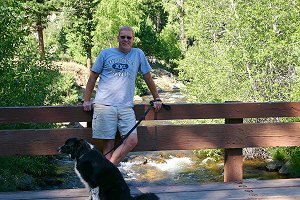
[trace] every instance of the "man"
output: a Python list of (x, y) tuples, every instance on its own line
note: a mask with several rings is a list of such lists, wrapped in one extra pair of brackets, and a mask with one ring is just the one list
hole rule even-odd
[[(94, 110), (92, 126), (93, 132), (93, 139), (99, 140), (99, 139), (103, 141), (103, 152), (104, 154), (108, 152), (114, 147), (114, 143), (117, 130), (120, 132), (121, 136), (126, 135), (129, 131), (135, 125), (136, 121), (135, 115), (133, 109), (133, 101), (136, 77), (139, 71), (143, 74), (143, 77), (154, 99), (154, 108), (156, 112), (161, 109), (162, 103), (160, 99), (154, 82), (150, 74), (151, 68), (142, 50), (132, 47), (134, 40), (134, 32), (132, 28), (128, 26), (121, 27), (117, 38), (119, 44), (118, 48), (107, 48), (101, 51), (91, 69), (90, 75), (86, 87), (83, 106), (85, 111), (90, 111), (92, 108), (92, 103), (94, 106)], [(116, 165), (135, 147), (138, 141), (136, 128), (130, 135), (117, 149), (105, 156)], [(100, 74), (100, 78), (94, 101), (93, 103), (91, 100), (92, 91)]]

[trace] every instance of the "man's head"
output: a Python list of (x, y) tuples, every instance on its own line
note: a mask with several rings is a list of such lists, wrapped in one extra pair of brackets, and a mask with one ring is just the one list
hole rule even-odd
[(122, 26), (119, 30), (118, 39), (117, 37), (119, 44), (119, 50), (125, 53), (128, 53), (131, 49), (133, 44), (134, 38), (134, 32), (132, 28), (128, 26)]

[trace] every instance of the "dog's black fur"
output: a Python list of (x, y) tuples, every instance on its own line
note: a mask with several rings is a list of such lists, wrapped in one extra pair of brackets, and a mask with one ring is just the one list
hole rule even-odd
[(82, 139), (76, 138), (71, 138), (66, 141), (64, 145), (58, 148), (58, 152), (66, 154), (70, 154), (71, 158), (76, 160), (75, 169), (77, 173), (86, 185), (91, 189), (99, 187), (99, 198), (102, 200), (156, 200), (160, 199), (154, 194), (152, 193), (147, 193), (134, 197), (130, 196), (130, 190), (124, 179), (122, 175), (116, 166), (103, 156), (101, 152), (97, 150), (94, 146)]

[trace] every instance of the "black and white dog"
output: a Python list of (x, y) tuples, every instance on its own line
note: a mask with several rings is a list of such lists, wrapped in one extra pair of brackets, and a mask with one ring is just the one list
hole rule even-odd
[(75, 160), (75, 171), (82, 181), (90, 191), (92, 200), (155, 200), (159, 199), (155, 194), (151, 193), (147, 193), (134, 197), (130, 196), (130, 190), (118, 168), (116, 166), (103, 156), (101, 152), (96, 149), (93, 145), (82, 139), (76, 138), (71, 138), (66, 141), (64, 145), (58, 148), (58, 152), (66, 154), (70, 154), (71, 158)]

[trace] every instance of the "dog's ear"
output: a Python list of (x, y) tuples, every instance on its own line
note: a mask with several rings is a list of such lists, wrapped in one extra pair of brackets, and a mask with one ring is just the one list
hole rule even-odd
[(73, 148), (71, 157), (73, 156), (73, 159), (75, 158), (79, 158), (84, 152), (84, 148), (85, 142), (84, 140), (79, 138), (75, 138)]
[(78, 143), (77, 145), (78, 141), (78, 138), (69, 138), (65, 143), (66, 147), (67, 145), (69, 149), (69, 153), (71, 157), (71, 159), (75, 159), (77, 156), (77, 149)]

